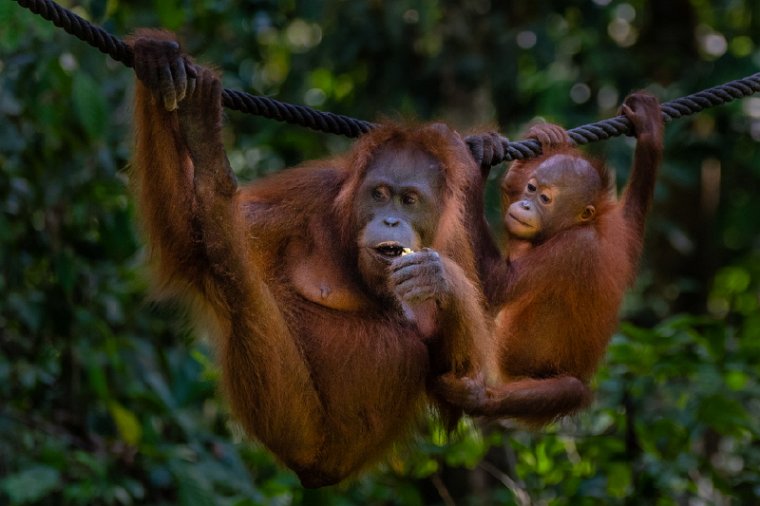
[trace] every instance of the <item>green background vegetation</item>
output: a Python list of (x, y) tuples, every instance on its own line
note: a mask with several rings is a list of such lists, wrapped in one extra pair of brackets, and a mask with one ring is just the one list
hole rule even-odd
[[(243, 440), (216, 393), (217, 370), (207, 347), (185, 329), (180, 311), (146, 303), (146, 282), (140, 268), (144, 252), (133, 227), (133, 204), (125, 189), (130, 151), (131, 72), (12, 2), (2, 0), (0, 10), (0, 504), (339, 504), (760, 504), (760, 354), (760, 97), (744, 99), (668, 125), (665, 163), (659, 180), (639, 281), (626, 300), (621, 328), (595, 381), (597, 400), (588, 412), (534, 434), (505, 427), (490, 427), (481, 435), (468, 423), (459, 438), (447, 443), (435, 429), (367, 476), (339, 488), (307, 492), (260, 447)], [(446, 120), (463, 131), (490, 124), (514, 139), (535, 116), (571, 127), (612, 115), (628, 91), (647, 87), (665, 101), (756, 72), (760, 64), (760, 4), (750, 0), (504, 2), (488, 1), (377, 1), (87, 0), (62, 3), (120, 37), (139, 26), (162, 26), (181, 33), (191, 54), (222, 69), (226, 85), (369, 120), (384, 115)], [(346, 148), (349, 140), (231, 112), (226, 132), (231, 161), (243, 180)], [(591, 151), (606, 157), (622, 182), (626, 178), (633, 143), (628, 138), (592, 145)], [(496, 218), (497, 203), (492, 183), (487, 212)]]

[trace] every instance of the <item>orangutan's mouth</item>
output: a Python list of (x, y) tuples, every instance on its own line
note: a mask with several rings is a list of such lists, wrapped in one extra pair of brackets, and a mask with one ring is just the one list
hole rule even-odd
[(393, 241), (389, 241), (378, 244), (373, 249), (381, 256), (388, 258), (395, 258), (403, 255), (408, 248), (406, 248), (398, 242)]
[(530, 228), (534, 228), (533, 225), (530, 224), (523, 221), (519, 219), (511, 213), (508, 213), (509, 218), (510, 218), (515, 221), (524, 226)]

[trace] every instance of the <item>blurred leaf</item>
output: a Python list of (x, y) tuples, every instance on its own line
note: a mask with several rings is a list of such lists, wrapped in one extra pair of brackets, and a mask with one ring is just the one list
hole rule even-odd
[(72, 85), (72, 96), (74, 109), (83, 127), (91, 140), (96, 140), (101, 139), (104, 134), (104, 129), (108, 126), (107, 122), (106, 103), (100, 88), (96, 82), (88, 75), (80, 71), (74, 74)]
[(109, 397), (109, 391), (106, 377), (101, 364), (97, 361), (95, 356), (90, 353), (85, 359), (87, 363), (87, 369), (89, 382), (89, 386), (93, 389), (99, 400), (107, 400)]
[(607, 476), (607, 489), (611, 497), (620, 498), (626, 497), (631, 491), (633, 471), (628, 465), (620, 463), (614, 463), (606, 467), (605, 472)]
[(18, 14), (19, 6), (14, 3), (8, 2), (2, 2), (0, 5), (0, 17), (3, 21), (3, 29), (0, 33), (0, 49), (7, 51), (13, 51), (17, 49), (18, 43), (22, 35), (21, 24), (7, 22), (14, 16)]
[(211, 485), (206, 476), (202, 474), (190, 466), (183, 464), (175, 466), (175, 471), (179, 487), (179, 504), (182, 506), (215, 506), (217, 502), (211, 490)]
[(139, 421), (135, 415), (123, 406), (115, 401), (109, 402), (109, 410), (115, 422), (122, 440), (133, 446), (137, 446), (141, 440), (142, 434), (142, 429)]
[(720, 433), (729, 434), (740, 434), (740, 428), (749, 421), (748, 413), (745, 408), (739, 403), (723, 394), (717, 394), (701, 399), (699, 407), (699, 415), (700, 419)]
[(184, 7), (181, 1), (175, 0), (155, 0), (154, 5), (162, 26), (172, 30), (180, 27), (184, 22)]
[(61, 476), (59, 471), (53, 468), (44, 466), (34, 466), (0, 480), (0, 487), (10, 498), (14, 504), (25, 504), (34, 502), (39, 500), (61, 485)]

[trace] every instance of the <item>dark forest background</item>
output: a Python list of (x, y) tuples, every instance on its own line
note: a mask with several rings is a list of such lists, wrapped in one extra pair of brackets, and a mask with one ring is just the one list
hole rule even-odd
[[(709, 505), (760, 504), (760, 95), (668, 124), (664, 165), (659, 179), (639, 280), (625, 301), (620, 328), (594, 384), (598, 398), (587, 412), (534, 434), (504, 426), (478, 430), (472, 422), (464, 423), (457, 438), (446, 441), (437, 427), (367, 475), (342, 487), (304, 492), (293, 474), (277, 466), (263, 448), (243, 440), (216, 392), (217, 369), (204, 341), (187, 330), (180, 311), (146, 302), (147, 284), (141, 266), (144, 252), (133, 223), (134, 206), (126, 190), (133, 73), (11, 1), (1, 1), (0, 16), (0, 504), (366, 505), (465, 504), (608, 504)], [(490, 126), (515, 139), (537, 117), (571, 127), (613, 115), (628, 92), (646, 87), (664, 101), (758, 72), (760, 65), (760, 3), (749, 0), (629, 0), (499, 2), (486, 0), (452, 1), (307, 0), (263, 1), (200, 0), (89, 1), (61, 3), (120, 37), (141, 26), (161, 26), (181, 33), (190, 54), (223, 70), (225, 85), (372, 121), (382, 115), (444, 120), (463, 132)], [(345, 148), (351, 140), (231, 112), (225, 130), (231, 160), (242, 181)], [(617, 138), (588, 148), (610, 161), (621, 184), (627, 178), (633, 142)], [(497, 219), (496, 182), (489, 186), (487, 213)]]

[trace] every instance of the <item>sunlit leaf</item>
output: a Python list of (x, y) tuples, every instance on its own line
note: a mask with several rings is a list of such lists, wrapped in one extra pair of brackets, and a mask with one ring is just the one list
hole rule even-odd
[(116, 401), (109, 402), (109, 410), (113, 418), (122, 439), (129, 444), (135, 446), (139, 443), (142, 436), (142, 428), (138, 419), (134, 414)]

